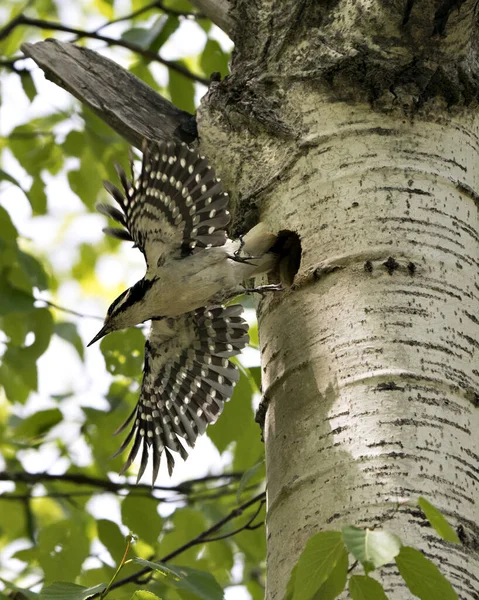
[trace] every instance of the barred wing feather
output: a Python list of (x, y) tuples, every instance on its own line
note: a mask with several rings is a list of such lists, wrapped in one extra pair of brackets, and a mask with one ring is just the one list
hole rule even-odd
[(150, 337), (145, 346), (145, 360), (143, 381), (139, 400), (132, 414), (116, 433), (122, 431), (132, 422), (132, 428), (115, 456), (124, 451), (133, 440), (132, 446), (122, 472), (129, 468), (142, 447), (142, 455), (138, 479), (142, 476), (147, 466), (151, 448), (153, 466), (153, 483), (157, 478), (161, 455), (165, 453), (170, 476), (174, 465), (173, 451), (178, 452), (182, 458), (188, 457), (181, 440), (193, 447), (198, 436), (204, 432), (208, 424), (214, 422), (221, 413), (225, 402), (230, 399), (235, 384), (239, 377), (238, 369), (228, 358), (239, 354), (249, 341), (247, 322), (241, 317), (242, 305), (233, 305), (227, 307), (217, 306), (199, 309), (175, 319), (165, 319), (152, 322)]
[(226, 228), (231, 218), (227, 209), (230, 198), (223, 191), (221, 182), (208, 162), (185, 144), (173, 142), (162, 142), (145, 145), (140, 177), (131, 183), (120, 165), (115, 165), (123, 188), (123, 192), (110, 182), (105, 182), (105, 188), (117, 202), (121, 210), (107, 204), (96, 205), (99, 211), (115, 220), (122, 228), (106, 228), (104, 232), (120, 239), (131, 240), (142, 251), (149, 267), (155, 268), (170, 257), (179, 258), (187, 255), (198, 249), (224, 245), (227, 238)]

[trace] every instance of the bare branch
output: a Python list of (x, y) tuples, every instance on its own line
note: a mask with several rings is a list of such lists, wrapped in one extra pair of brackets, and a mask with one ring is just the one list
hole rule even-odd
[(86, 318), (100, 320), (104, 320), (104, 317), (82, 313), (68, 308), (63, 307), (52, 302), (48, 300), (40, 298), (37, 298), (34, 296), (31, 297), (37, 302), (41, 302), (48, 306), (60, 311), (82, 318)]
[(98, 33), (94, 31), (87, 31), (63, 25), (59, 23), (28, 17), (24, 15), (19, 15), (0, 31), (0, 40), (4, 38), (12, 32), (16, 27), (24, 25), (46, 30), (66, 32), (74, 34), (79, 38), (84, 38), (95, 39), (106, 43), (111, 46), (117, 46), (126, 48), (152, 61), (156, 61), (181, 74), (187, 78), (204, 85), (208, 85), (208, 81), (192, 73), (187, 69), (178, 63), (161, 58), (157, 53), (143, 48), (136, 44), (123, 39), (112, 38)]
[(118, 133), (136, 147), (141, 148), (143, 140), (166, 140), (175, 138), (190, 144), (197, 136), (196, 123), (192, 115), (176, 107), (136, 77), (112, 61), (87, 48), (79, 47), (70, 43), (51, 39), (42, 42), (23, 44), (22, 50), (36, 62), (44, 70), (46, 77), (71, 93), (91, 109), (104, 121)]
[(174, 492), (185, 494), (189, 494), (194, 486), (211, 481), (215, 481), (225, 479), (236, 480), (241, 478), (243, 473), (239, 472), (217, 475), (210, 475), (200, 478), (188, 480), (176, 486), (152, 486), (148, 484), (134, 484), (126, 482), (118, 483), (105, 479), (79, 474), (65, 473), (61, 475), (54, 475), (46, 473), (10, 472), (4, 471), (0, 471), (0, 481), (10, 481), (31, 484), (54, 482), (67, 482), (82, 485), (87, 485), (115, 493), (122, 490), (147, 490), (150, 492), (156, 490)]
[(229, 0), (191, 0), (191, 3), (204, 13), (205, 16), (231, 37), (234, 29), (234, 22), (230, 14), (229, 7)]
[(95, 30), (96, 33), (113, 24), (130, 20), (147, 12), (154, 9), (159, 9), (164, 13), (173, 16), (198, 19), (205, 17), (201, 14), (178, 10), (171, 8), (165, 6), (163, 1), (157, 0), (144, 6), (129, 14), (112, 20), (105, 23)]
[[(227, 535), (223, 536), (217, 539), (224, 539), (233, 535), (245, 529), (251, 528), (251, 523), (257, 516), (266, 499), (266, 493), (262, 492), (231, 511), (228, 515), (214, 524), (214, 525), (183, 545), (158, 560), (158, 562), (167, 562), (171, 560), (192, 547), (212, 541), (216, 541), (216, 539), (211, 537), (213, 533), (215, 533), (219, 530), (226, 524), (242, 515), (246, 510), (257, 503), (261, 503), (259, 507), (254, 513), (252, 518), (250, 517), (243, 527), (237, 529)], [(133, 574), (118, 581), (112, 585), (111, 590), (116, 589), (129, 583), (142, 581), (144, 583), (143, 577), (152, 571), (150, 567), (146, 567)], [(99, 593), (90, 597), (93, 598), (99, 598)]]

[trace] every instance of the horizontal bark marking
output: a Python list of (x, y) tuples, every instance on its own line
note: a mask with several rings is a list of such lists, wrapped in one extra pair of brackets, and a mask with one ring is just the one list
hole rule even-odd
[(470, 313), (468, 313), (465, 309), (463, 312), (464, 316), (465, 316), (471, 320), (474, 323), (478, 325), (479, 325), (479, 319), (474, 315)]
[[(384, 295), (390, 294), (399, 295), (411, 296), (417, 298), (421, 298), (435, 300), (442, 300), (442, 290), (440, 295), (436, 295), (416, 290), (409, 290), (397, 288), (392, 289), (386, 289), (381, 292)], [(456, 296), (456, 298), (462, 301), (462, 298)]]
[(470, 428), (463, 426), (459, 425), (457, 422), (441, 417), (434, 415), (430, 415), (430, 419), (434, 420), (442, 424), (452, 427), (453, 429), (457, 429), (469, 435), (471, 434), (471, 432)]
[(383, 447), (392, 446), (399, 446), (400, 448), (404, 448), (402, 441), (398, 440), (394, 441), (390, 441), (382, 440), (378, 442), (374, 442), (368, 443), (366, 440), (366, 447), (369, 448)]
[(462, 358), (461, 355), (456, 352), (452, 351), (449, 347), (438, 344), (434, 344), (430, 342), (423, 342), (416, 340), (410, 340), (397, 338), (397, 339), (390, 340), (391, 343), (396, 344), (404, 345), (406, 346), (423, 348), (427, 350), (432, 350), (449, 356), (453, 356), (456, 358)]
[[(434, 482), (438, 487), (442, 487), (446, 486), (451, 487), (452, 482), (442, 477), (432, 474), (423, 472), (417, 474), (418, 479), (423, 479)], [(473, 506), (477, 505), (474, 498), (466, 494), (465, 491), (461, 491), (461, 488), (455, 481), (453, 489), (456, 498), (462, 499), (466, 501)]]
[(430, 317), (430, 313), (427, 309), (419, 308), (408, 307), (399, 305), (395, 305), (384, 307), (385, 306), (371, 307), (366, 307), (364, 310), (365, 314), (379, 314), (383, 315), (388, 314), (396, 315), (400, 314), (420, 316), (421, 317), (426, 318)]
[(425, 365), (437, 367), (441, 372), (445, 372), (448, 378), (452, 380), (456, 377), (456, 385), (465, 392), (464, 397), (469, 400), (471, 400), (470, 395), (471, 391), (477, 388), (477, 380), (475, 380), (462, 370), (456, 369), (446, 362), (436, 362), (425, 359)]
[[(421, 240), (426, 236), (453, 244), (462, 250), (465, 250), (465, 245), (443, 234), (436, 232), (430, 232), (429, 229), (434, 226), (431, 222), (428, 227), (423, 229), (402, 226), (402, 218), (392, 218), (376, 217), (374, 221), (379, 221), (384, 225), (388, 225), (389, 221), (397, 221), (401, 223), (394, 227), (387, 227), (388, 230), (399, 235), (402, 239), (405, 236), (411, 236), (411, 234), (416, 234), (415, 239), (407, 239), (407, 242), (416, 246), (420, 244), (425, 246), (429, 246)], [(445, 248), (445, 246), (434, 246), (440, 251), (454, 254), (459, 258), (465, 258), (465, 255)], [(449, 229), (454, 233), (459, 236), (460, 235), (453, 230)], [(470, 258), (471, 264), (474, 259)]]
[(456, 467), (456, 470), (463, 473), (468, 477), (471, 479), (472, 479), (477, 483), (479, 483), (479, 477), (474, 474), (470, 469), (461, 467)]
[(478, 465), (479, 463), (479, 455), (473, 452), (469, 449), (467, 448), (463, 448), (464, 453), (471, 457)]
[(459, 192), (473, 200), (476, 207), (479, 211), (479, 194), (471, 187), (465, 183), (460, 181), (455, 181), (451, 179), (455, 185)]
[(387, 381), (389, 382), (385, 382), (379, 383), (374, 389), (373, 387), (373, 391), (380, 391), (378, 392), (387, 391), (399, 391), (403, 392), (405, 391), (405, 387), (400, 387), (393, 381)]
[[(427, 228), (427, 229), (431, 228), (436, 229), (443, 230), (451, 233), (458, 237), (460, 236), (460, 233), (456, 230), (447, 225), (443, 225), (439, 223), (433, 222), (429, 220), (418, 219), (406, 216), (402, 217), (383, 216), (379, 216), (374, 219), (377, 221), (386, 223), (391, 222), (398, 222), (402, 224), (407, 223), (415, 225), (421, 225)], [(455, 240), (451, 239), (443, 235), (444, 239), (448, 239), (453, 243), (459, 243)], [(420, 232), (421, 230), (411, 230)], [(383, 189), (382, 187), (377, 189)], [(434, 233), (433, 235), (439, 235)]]
[[(407, 194), (411, 196), (413, 195), (417, 195), (431, 197), (435, 196), (430, 192), (416, 188), (412, 188), (400, 186), (375, 186), (373, 189), (377, 191), (398, 192)], [(429, 223), (425, 221), (423, 222), (429, 225)]]
[(410, 426), (419, 427), (430, 427), (436, 429), (443, 430), (443, 427), (437, 424), (432, 423), (426, 420), (413, 418), (399, 418), (391, 420), (380, 420), (380, 424), (388, 425), (392, 425), (398, 427)]
[[(462, 415), (464, 411), (464, 407), (446, 397), (439, 394), (433, 398), (424, 396), (418, 393), (414, 398), (410, 397), (409, 396), (408, 400), (413, 401), (418, 404), (426, 406), (434, 406), (438, 407), (440, 406), (447, 405), (448, 410), (456, 415)], [(417, 391), (417, 389), (411, 387), (410, 393)]]
[(430, 165), (432, 163), (432, 159), (436, 160), (436, 161), (452, 165), (459, 168), (465, 173), (467, 173), (467, 167), (458, 162), (454, 159), (445, 157), (438, 154), (418, 151), (416, 150), (400, 149), (397, 154), (405, 154), (409, 156), (417, 156), (424, 157)]
[(471, 345), (476, 349), (479, 350), (479, 340), (471, 337), (471, 336), (464, 334), (460, 332), (457, 332), (459, 336), (469, 343)]
[(477, 242), (479, 242), (479, 232), (472, 227), (468, 222), (464, 221), (458, 217), (447, 212), (441, 210), (435, 207), (419, 207), (420, 210), (424, 210), (431, 213), (434, 213), (450, 218), (453, 224), (457, 223), (461, 230), (467, 233)]

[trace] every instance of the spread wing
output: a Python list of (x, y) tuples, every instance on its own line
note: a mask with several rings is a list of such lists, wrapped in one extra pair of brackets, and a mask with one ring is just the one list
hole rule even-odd
[(145, 146), (140, 177), (135, 181), (129, 181), (120, 165), (115, 165), (124, 191), (122, 192), (110, 182), (105, 182), (105, 187), (120, 206), (120, 210), (107, 204), (96, 205), (98, 210), (117, 221), (124, 229), (108, 228), (103, 230), (108, 234), (121, 239), (131, 240), (144, 254), (148, 267), (154, 268), (164, 262), (168, 257), (179, 258), (190, 254), (196, 249), (223, 245), (227, 238), (225, 228), (231, 218), (227, 209), (229, 197), (222, 189), (222, 184), (205, 158), (200, 156), (185, 144), (173, 142), (161, 142)]
[(184, 459), (188, 456), (181, 439), (193, 448), (197, 437), (205, 431), (207, 425), (215, 421), (221, 413), (225, 402), (230, 398), (239, 375), (237, 367), (227, 359), (239, 354), (249, 341), (247, 322), (241, 317), (242, 305), (233, 305), (227, 307), (217, 306), (199, 309), (175, 319), (165, 319), (152, 322), (150, 337), (145, 346), (145, 360), (143, 381), (139, 400), (132, 414), (116, 433), (122, 431), (132, 422), (132, 428), (115, 456), (124, 451), (133, 439), (133, 444), (121, 473), (128, 469), (142, 447), (142, 455), (138, 481), (143, 474), (148, 462), (150, 447), (153, 461), (153, 483), (157, 478), (162, 453), (166, 455), (169, 473), (173, 471), (174, 459), (170, 451), (177, 451)]

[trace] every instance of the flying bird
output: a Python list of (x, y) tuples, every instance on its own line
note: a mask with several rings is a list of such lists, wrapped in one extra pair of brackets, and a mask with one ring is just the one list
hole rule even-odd
[[(260, 223), (240, 239), (233, 240), (228, 237), (226, 227), (230, 221), (229, 197), (208, 161), (183, 143), (159, 142), (143, 146), (141, 174), (136, 178), (132, 167), (131, 182), (120, 165), (115, 165), (123, 191), (108, 181), (103, 184), (120, 208), (107, 204), (96, 205), (99, 211), (117, 222), (122, 228), (104, 228), (107, 234), (133, 243), (143, 254), (146, 262), (146, 275), (112, 302), (109, 308), (102, 328), (89, 345), (113, 331), (135, 326), (148, 320), (152, 321), (149, 338), (145, 346), (144, 370), (139, 400), (131, 415), (116, 433), (131, 425), (130, 431), (115, 456), (132, 446), (121, 473), (130, 467), (141, 447), (142, 451), (138, 480), (142, 477), (152, 454), (153, 482), (157, 479), (161, 456), (165, 453), (170, 476), (174, 466), (172, 451), (187, 457), (182, 441), (193, 447), (198, 436), (219, 416), (239, 377), (237, 368), (228, 358), (238, 355), (248, 342), (248, 325), (241, 316), (242, 308), (239, 304), (224, 307), (223, 303), (245, 291), (243, 281), (272, 270), (278, 261), (274, 246), (277, 238)], [(253, 291), (280, 290), (280, 285), (268, 285)]]

